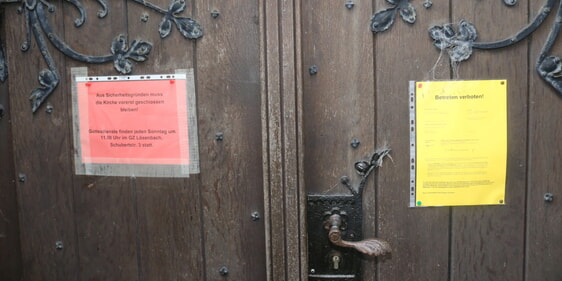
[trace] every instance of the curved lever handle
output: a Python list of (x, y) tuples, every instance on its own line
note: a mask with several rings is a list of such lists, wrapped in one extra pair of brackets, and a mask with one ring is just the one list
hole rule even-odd
[(391, 248), (388, 242), (384, 241), (384, 240), (372, 238), (373, 239), (367, 239), (360, 241), (346, 241), (342, 239), (341, 230), (340, 231), (341, 221), (341, 216), (338, 214), (334, 214), (329, 217), (329, 238), (330, 242), (337, 246), (353, 248), (361, 253), (373, 256), (378, 256), (386, 254), (391, 252)]

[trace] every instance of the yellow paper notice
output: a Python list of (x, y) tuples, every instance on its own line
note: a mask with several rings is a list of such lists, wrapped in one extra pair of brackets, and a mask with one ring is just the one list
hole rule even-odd
[(444, 81), (416, 82), (415, 87), (415, 178), (415, 206), (497, 205), (505, 205), (505, 190), (507, 151), (507, 80), (482, 80), (480, 81)]

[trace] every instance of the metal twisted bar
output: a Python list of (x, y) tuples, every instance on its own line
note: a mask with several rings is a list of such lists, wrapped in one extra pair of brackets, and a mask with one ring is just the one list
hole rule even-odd
[(46, 34), (51, 43), (61, 52), (67, 56), (75, 60), (88, 63), (103, 63), (108, 62), (113, 60), (113, 55), (96, 56), (92, 56), (80, 53), (74, 50), (69, 46), (54, 33), (48, 21), (43, 8), (40, 4), (36, 7), (37, 13), (36, 20), (40, 23), (41, 27)]
[(32, 106), (32, 112), (36, 112), (45, 99), (51, 94), (58, 85), (60, 80), (56, 65), (51, 55), (47, 50), (47, 43), (42, 33), (37, 13), (30, 13), (30, 26), (32, 30), (39, 48), (47, 65), (50, 70), (42, 70), (39, 75), (39, 81), (43, 88), (37, 88), (33, 90), (29, 98)]
[(551, 11), (555, 4), (556, 0), (548, 0), (535, 17), (533, 21), (511, 37), (501, 40), (493, 42), (473, 42), (473, 48), (482, 49), (494, 49), (506, 47), (517, 43), (522, 40), (526, 38), (535, 31), (539, 28)]

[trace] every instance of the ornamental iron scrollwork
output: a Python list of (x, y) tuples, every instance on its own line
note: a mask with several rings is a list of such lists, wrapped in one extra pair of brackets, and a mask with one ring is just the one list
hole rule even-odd
[[(531, 22), (513, 35), (507, 38), (501, 40), (490, 42), (480, 42), (476, 41), (478, 36), (476, 27), (471, 23), (465, 20), (460, 20), (458, 24), (447, 24), (434, 26), (429, 29), (429, 35), (433, 40), (433, 45), (437, 48), (447, 53), (453, 66), (457, 65), (461, 62), (469, 59), (472, 54), (473, 49), (489, 50), (503, 48), (516, 44), (529, 36), (539, 28), (553, 9), (557, 1), (555, 0), (547, 0)], [(555, 20), (552, 26), (546, 42), (543, 47), (539, 55), (535, 66), (536, 70), (540, 77), (556, 90), (562, 96), (562, 60), (559, 56), (551, 55), (552, 49), (562, 26), (562, 1), (558, 1), (558, 8)], [(410, 0), (387, 0), (393, 7), (376, 12), (371, 21), (371, 30), (375, 33), (386, 31), (393, 25), (396, 14), (399, 10), (404, 21), (410, 23), (414, 23), (416, 17), (415, 8), (410, 4)], [(508, 6), (514, 6), (519, 2), (516, 0), (503, 0), (504, 4)], [(423, 3), (425, 8), (431, 7), (431, 1), (427, 0)]]
[[(470, 23), (464, 20), (460, 21), (456, 30), (451, 24), (439, 26), (435, 26), (429, 29), (430, 37), (434, 40), (433, 44), (439, 49), (448, 52), (452, 64), (457, 64), (462, 61), (469, 59), (472, 53), (472, 48), (486, 50), (504, 48), (516, 44), (529, 36), (540, 27), (554, 7), (556, 0), (548, 0), (535, 17), (529, 24), (515, 34), (508, 38), (493, 42), (476, 42), (477, 36), (476, 28)], [(555, 21), (553, 25), (547, 40), (540, 53), (535, 66), (536, 70), (541, 78), (554, 88), (560, 94), (562, 94), (562, 63), (560, 57), (549, 55), (555, 42), (560, 30), (562, 15), (562, 1), (560, 1)]]
[(357, 173), (361, 178), (361, 179), (358, 185), (354, 187), (351, 183), (349, 176), (344, 176), (340, 178), (340, 183), (348, 188), (352, 195), (361, 197), (368, 178), (371, 173), (377, 168), (381, 167), (384, 159), (387, 157), (391, 158), (390, 155), (391, 149), (387, 148), (382, 148), (376, 150), (369, 158), (358, 161), (353, 165)]
[[(54, 32), (48, 20), (46, 10), (50, 13), (55, 13), (55, 6), (47, 0), (21, 0), (7, 2), (22, 3), (17, 12), (24, 15), (26, 24), (26, 35), (25, 40), (20, 47), (23, 52), (29, 51), (32, 34), (48, 68), (41, 70), (38, 78), (40, 87), (33, 90), (30, 97), (32, 112), (36, 111), (59, 84), (60, 78), (56, 65), (47, 47), (47, 39), (59, 51), (68, 57), (81, 62), (98, 64), (102, 63), (113, 62), (114, 67), (120, 74), (130, 74), (133, 70), (133, 61), (140, 62), (146, 61), (152, 48), (152, 43), (140, 40), (135, 40), (129, 43), (126, 34), (120, 34), (116, 36), (109, 47), (110, 54), (98, 56), (93, 56), (80, 53), (73, 49)], [(171, 34), (174, 25), (185, 38), (196, 39), (203, 36), (203, 30), (199, 23), (190, 18), (178, 16), (186, 9), (186, 0), (172, 0), (167, 9), (163, 9), (145, 0), (131, 0), (163, 15), (158, 31), (162, 39)], [(75, 19), (74, 24), (78, 28), (84, 24), (87, 18), (85, 8), (79, 0), (68, 0), (79, 12), (79, 17)], [(2, 41), (0, 39), (0, 82), (4, 82), (8, 76), (8, 71)], [(109, 11), (109, 7), (106, 0), (95, 0), (100, 6), (97, 15), (100, 19), (106, 17)], [(1, 0), (0, 3), (8, 3)]]
[[(415, 7), (411, 4), (411, 0), (387, 0), (385, 1), (393, 6), (376, 12), (371, 19), (371, 31), (376, 32), (383, 32), (389, 29), (393, 24), (395, 20), (397, 12), (399, 13), (402, 19), (406, 22), (412, 24), (416, 21), (416, 11)], [(503, 0), (504, 4), (508, 6), (513, 6), (517, 4), (519, 0)], [(425, 0), (422, 5), (427, 9), (431, 8), (433, 4), (431, 0)]]

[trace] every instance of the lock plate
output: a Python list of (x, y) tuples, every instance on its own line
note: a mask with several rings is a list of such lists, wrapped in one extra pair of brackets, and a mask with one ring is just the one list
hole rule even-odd
[[(309, 281), (336, 280), (356, 281), (360, 280), (361, 254), (351, 248), (338, 247), (329, 241), (327, 223), (330, 216), (334, 214), (339, 214), (342, 219), (341, 231), (343, 240), (354, 241), (358, 241), (362, 240), (362, 204), (360, 195), (318, 195), (316, 194), (307, 196), (307, 220), (309, 263)], [(334, 256), (339, 256), (337, 265), (334, 264)]]

